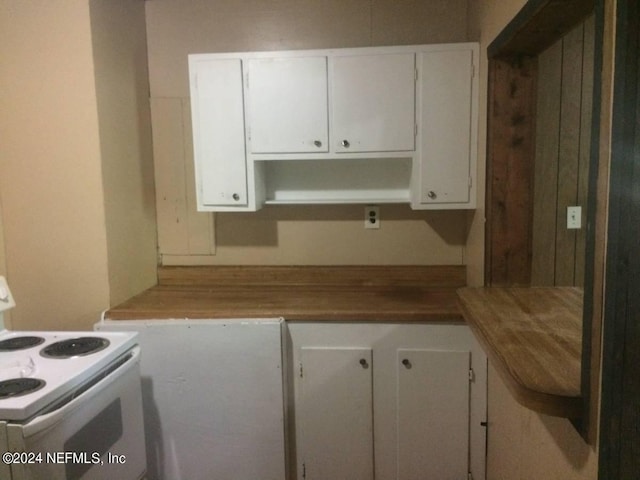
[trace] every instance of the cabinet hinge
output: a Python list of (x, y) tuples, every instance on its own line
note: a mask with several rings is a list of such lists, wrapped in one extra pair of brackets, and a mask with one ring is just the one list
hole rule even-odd
[(303, 376), (303, 366), (301, 362), (299, 365), (299, 375), (301, 379)]
[(471, 367), (468, 372), (468, 377), (470, 382), (474, 382), (475, 380), (475, 373), (473, 369)]
[(304, 462), (302, 465), (302, 478), (306, 478), (306, 465)]

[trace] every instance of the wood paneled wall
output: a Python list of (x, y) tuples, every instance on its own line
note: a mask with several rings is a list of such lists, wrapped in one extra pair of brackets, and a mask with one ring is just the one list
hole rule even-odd
[[(586, 414), (581, 425), (573, 424), (588, 442), (595, 442), (597, 435), (593, 425), (599, 409), (597, 391), (591, 389), (599, 383), (599, 319), (595, 314), (591, 325), (591, 313), (601, 295), (598, 265), (602, 262), (602, 222), (606, 211), (591, 207), (602, 204), (595, 196), (603, 194), (594, 175), (579, 173), (575, 158), (588, 158), (593, 171), (602, 171), (607, 155), (597, 143), (604, 137), (600, 122), (607, 122), (607, 102), (602, 96), (601, 79), (607, 75), (602, 62), (604, 38), (610, 46), (613, 40), (612, 28), (603, 29), (605, 0), (529, 0), (487, 48), (489, 73), (487, 136), (487, 166), (485, 280), (486, 286), (507, 286), (541, 284), (541, 274), (532, 272), (552, 257), (552, 278), (547, 284), (585, 284), (585, 320), (583, 332), (582, 391)], [(570, 190), (577, 204), (582, 181), (587, 182), (587, 176), (590, 184), (588, 213), (583, 210), (583, 229), (576, 237), (586, 235), (586, 252), (580, 254), (581, 244), (569, 254), (559, 250), (556, 236), (559, 218), (566, 230), (566, 194), (557, 189), (559, 183), (575, 184)], [(547, 53), (561, 39), (562, 56), (559, 69), (557, 59), (547, 59), (561, 79), (555, 84), (556, 100), (544, 85), (553, 85), (554, 77), (544, 70), (539, 72), (539, 56)], [(535, 177), (537, 157), (546, 152), (559, 163), (546, 168), (554, 173)], [(570, 258), (571, 283), (556, 274), (556, 261)], [(599, 40), (586, 40), (596, 46), (591, 54), (584, 45), (585, 34), (591, 28)], [(589, 116), (582, 115), (592, 109), (593, 153), (589, 152)], [(583, 48), (570, 44), (576, 28), (582, 31)], [(539, 119), (547, 105), (559, 109), (553, 118)], [(588, 77), (594, 76), (592, 105), (588, 107)], [(527, 88), (528, 101), (513, 102), (521, 88)], [(506, 169), (507, 173), (515, 169), (532, 175), (495, 175)], [(537, 239), (548, 231), (554, 232), (546, 245)], [(586, 73), (590, 54), (598, 68), (592, 67), (592, 74)], [(551, 219), (551, 225), (545, 227), (538, 220), (542, 214)], [(498, 76), (494, 73), (506, 64), (508, 75)], [(578, 71), (583, 75), (573, 86), (569, 79), (578, 77)], [(576, 268), (575, 258), (588, 258)], [(544, 201), (534, 206), (534, 196)], [(541, 160), (537, 170), (545, 171)], [(529, 122), (531, 129), (519, 128)], [(601, 97), (603, 102), (602, 119), (600, 113)], [(586, 217), (593, 228), (586, 225)], [(546, 128), (549, 136), (542, 135)], [(588, 18), (595, 13), (595, 20)]]
[(528, 56), (492, 59), (489, 68), (489, 99), (487, 186), (486, 197), (487, 213), (485, 263), (486, 286), (529, 285), (531, 276), (531, 249), (532, 225), (531, 214), (533, 178), (535, 103), (537, 72), (537, 58)]
[[(593, 87), (594, 31), (594, 20), (592, 16), (538, 56), (538, 69), (535, 159), (533, 210), (531, 285), (583, 285), (584, 277), (587, 206)], [(582, 229), (567, 229), (567, 206), (582, 206)]]

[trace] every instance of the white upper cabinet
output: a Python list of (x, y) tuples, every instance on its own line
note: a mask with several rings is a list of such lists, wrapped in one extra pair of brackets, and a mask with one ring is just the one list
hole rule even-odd
[(249, 59), (246, 85), (248, 118), (248, 145), (251, 154), (346, 153), (414, 151), (415, 147), (415, 53), (400, 53), (396, 54), (347, 55), (298, 57), (292, 56)]
[(259, 58), (248, 60), (247, 87), (247, 105), (249, 121), (248, 142), (252, 154), (269, 153), (315, 153), (328, 151), (327, 71), (327, 58), (324, 56), (310, 57)]
[(471, 200), (475, 163), (477, 134), (477, 110), (476, 91), (474, 79), (473, 53), (472, 49), (422, 52), (418, 56), (420, 71), (418, 83), (420, 112), (419, 121), (421, 138), (419, 147), (420, 159), (416, 176), (419, 182), (416, 202), (424, 205), (435, 205), (439, 204), (462, 205), (468, 204)]
[(333, 57), (331, 78), (332, 114), (332, 146), (338, 153), (413, 151), (415, 147), (415, 53), (399, 53), (397, 54), (339, 56)]
[(264, 204), (293, 203), (408, 203), (415, 209), (475, 209), (478, 103), (478, 78), (475, 74), (478, 52), (477, 43), (452, 44), (274, 52), (252, 52), (190, 55), (189, 60), (198, 206), (201, 211), (255, 211)]
[(193, 125), (197, 201), (200, 208), (231, 207), (246, 207), (248, 202), (247, 193), (247, 166), (245, 160), (245, 137), (243, 107), (242, 68), (241, 60), (236, 58), (195, 60), (190, 66), (191, 102)]

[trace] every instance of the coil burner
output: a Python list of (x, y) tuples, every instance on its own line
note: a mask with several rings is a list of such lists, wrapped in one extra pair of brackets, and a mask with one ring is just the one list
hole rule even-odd
[(46, 382), (44, 380), (33, 378), (16, 378), (14, 379), (0, 381), (0, 399), (12, 397), (16, 397), (29, 394), (38, 390), (45, 386)]
[(106, 348), (110, 343), (107, 339), (99, 337), (80, 337), (59, 341), (49, 345), (41, 350), (40, 355), (46, 358), (64, 359), (79, 356), (86, 356), (100, 351)]
[(38, 336), (17, 336), (1, 341), (0, 342), (0, 352), (5, 352), (21, 350), (33, 347), (41, 344), (46, 340), (42, 337)]

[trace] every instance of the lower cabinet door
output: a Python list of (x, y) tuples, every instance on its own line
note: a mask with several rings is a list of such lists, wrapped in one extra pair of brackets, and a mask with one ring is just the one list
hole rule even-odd
[(427, 479), (450, 480), (467, 478), (469, 470), (469, 385), (470, 351), (447, 351), (416, 349), (397, 349), (397, 444), (397, 480), (423, 480)]
[(303, 347), (300, 352), (301, 398), (299, 409), (302, 436), (298, 443), (301, 477), (310, 480), (330, 480), (334, 479), (369, 480), (374, 479), (373, 444), (372, 364), (372, 350), (365, 348), (341, 348)]

